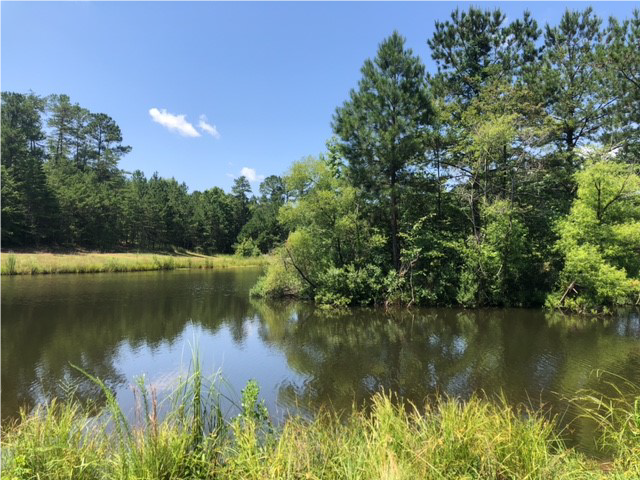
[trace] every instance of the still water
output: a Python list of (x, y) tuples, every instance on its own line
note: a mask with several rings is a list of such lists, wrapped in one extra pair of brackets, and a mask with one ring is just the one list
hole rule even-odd
[(249, 299), (249, 290), (260, 274), (260, 269), (233, 269), (101, 274), (2, 277), (1, 376), (1, 418), (15, 417), (21, 405), (29, 407), (52, 396), (64, 397), (70, 390), (88, 398), (99, 396), (94, 385), (70, 365), (75, 364), (103, 380), (116, 394), (125, 411), (130, 412), (135, 408), (131, 386), (140, 375), (159, 392), (169, 391), (188, 370), (194, 348), (198, 350), (205, 374), (221, 370), (230, 397), (236, 397), (249, 379), (257, 379), (269, 411), (279, 420), (289, 412), (308, 413), (327, 405), (347, 412), (353, 404), (365, 404), (374, 392), (385, 388), (419, 405), (436, 391), (465, 398), (479, 390), (492, 397), (502, 392), (511, 403), (522, 403), (562, 415), (562, 425), (571, 424), (566, 436), (588, 450), (593, 439), (587, 427), (582, 426), (565, 399), (583, 388), (603, 388), (593, 372), (601, 368), (640, 384), (640, 317), (637, 311), (622, 313), (610, 319), (595, 321), (549, 314), (539, 310), (492, 309), (482, 310), (436, 309), (383, 311), (370, 309), (328, 312), (303, 303), (272, 303)]

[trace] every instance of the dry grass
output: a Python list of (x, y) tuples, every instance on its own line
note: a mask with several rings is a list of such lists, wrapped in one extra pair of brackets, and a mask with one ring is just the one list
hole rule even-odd
[(2, 253), (1, 266), (1, 275), (70, 273), (124, 272), (158, 270), (169, 270), (185, 268), (219, 268), (257, 266), (266, 265), (267, 257), (241, 257), (230, 255), (207, 256), (193, 253), (179, 254), (123, 253), (91, 253), (77, 252), (69, 254), (41, 253)]

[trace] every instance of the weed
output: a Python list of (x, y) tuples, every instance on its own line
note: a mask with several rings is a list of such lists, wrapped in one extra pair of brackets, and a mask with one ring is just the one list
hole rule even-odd
[(6, 260), (2, 273), (5, 274), (11, 275), (15, 275), (17, 272), (16, 265), (17, 261), (16, 256), (15, 254), (8, 254)]

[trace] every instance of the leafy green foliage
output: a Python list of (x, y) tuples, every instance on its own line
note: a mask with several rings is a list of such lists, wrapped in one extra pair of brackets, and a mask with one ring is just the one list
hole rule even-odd
[(568, 216), (558, 223), (559, 239), (556, 247), (564, 256), (564, 267), (560, 275), (559, 290), (548, 298), (548, 302), (554, 306), (563, 306), (584, 311), (613, 306), (634, 303), (640, 295), (640, 185), (640, 172), (637, 166), (621, 163), (605, 152), (596, 152), (584, 170), (576, 174), (578, 188), (577, 197)]
[(286, 228), (278, 221), (278, 213), (280, 208), (285, 202), (288, 196), (284, 180), (280, 177), (272, 174), (261, 183), (259, 188), (261, 195), (259, 200), (251, 205), (251, 215), (249, 220), (244, 225), (239, 234), (239, 239), (251, 239), (257, 245), (261, 252), (266, 253), (270, 251), (285, 240), (287, 232)]
[(470, 236), (463, 250), (464, 264), (460, 279), (460, 287), (457, 298), (460, 303), (467, 306), (492, 305), (521, 306), (533, 303), (531, 298), (536, 292), (526, 282), (527, 271), (531, 267), (530, 250), (527, 240), (527, 231), (516, 210), (507, 201), (497, 201), (483, 209), (485, 223), (478, 236)]
[(19, 244), (27, 228), (27, 207), (24, 200), (24, 193), (18, 180), (3, 163), (0, 167), (2, 180), (1, 191), (1, 214), (3, 227), (1, 232), (2, 238), (2, 243), (6, 245)]
[[(283, 265), (272, 264), (259, 290), (269, 296), (280, 292), (334, 305), (391, 304), (528, 306), (560, 304), (583, 311), (635, 302), (639, 264), (635, 183), (620, 170), (637, 164), (637, 61), (638, 13), (621, 23), (612, 18), (606, 30), (591, 10), (565, 12), (558, 25), (540, 28), (528, 12), (509, 22), (499, 9), (492, 12), (471, 7), (467, 12), (453, 11), (450, 21), (437, 22), (434, 35), (428, 42), (439, 71), (422, 83), (424, 68), (396, 32), (380, 44), (376, 58), (365, 62), (357, 89), (351, 90), (349, 100), (336, 110), (326, 161), (295, 163), (286, 179), (288, 197), (279, 213), (280, 222), (290, 233), (278, 257)], [(584, 153), (607, 145), (616, 150), (616, 162), (584, 169)], [(565, 289), (572, 281), (578, 296), (548, 293), (557, 285)]]
[(322, 303), (338, 305), (379, 303), (384, 299), (380, 292), (380, 278), (385, 275), (382, 269), (370, 264), (380, 262), (383, 257), (384, 239), (362, 217), (357, 190), (343, 178), (337, 178), (326, 159), (315, 159), (310, 157), (292, 165), (289, 174), (283, 178), (291, 195), (297, 200), (286, 204), (279, 210), (279, 221), (290, 233), (277, 255), (278, 260), (269, 267), (266, 280), (255, 289), (253, 293), (276, 297), (277, 292), (284, 294), (295, 294), (313, 298)]
[(425, 147), (425, 133), (432, 116), (432, 107), (426, 90), (425, 69), (419, 58), (413, 55), (412, 49), (404, 49), (404, 38), (395, 32), (380, 44), (375, 60), (366, 60), (361, 70), (362, 76), (357, 90), (350, 91), (350, 100), (336, 110), (333, 123), (334, 130), (341, 140), (336, 147), (348, 164), (346, 172), (353, 186), (362, 188), (361, 195), (369, 191), (372, 195), (366, 206), (379, 214), (387, 213), (389, 220), (389, 231), (392, 262), (395, 269), (399, 269), (400, 253), (399, 235), (402, 230), (400, 223), (400, 190), (412, 173), (414, 168), (421, 165)]
[(305, 286), (302, 279), (297, 272), (286, 263), (283, 249), (279, 249), (272, 257), (265, 273), (258, 281), (251, 290), (251, 295), (255, 297), (271, 298), (304, 297)]
[(250, 238), (242, 240), (234, 246), (235, 255), (243, 257), (247, 257), (258, 256), (260, 255), (260, 251), (257, 245)]

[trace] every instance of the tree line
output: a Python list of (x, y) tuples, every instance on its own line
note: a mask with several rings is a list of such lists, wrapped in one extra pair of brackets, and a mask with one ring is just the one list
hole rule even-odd
[(281, 179), (276, 176), (267, 177), (260, 186), (260, 197), (252, 196), (249, 181), (244, 177), (236, 178), (230, 194), (217, 187), (189, 193), (187, 186), (173, 179), (164, 179), (155, 174), (148, 178), (139, 170), (129, 173), (118, 168), (118, 161), (132, 149), (124, 144), (120, 128), (111, 117), (103, 113), (93, 113), (75, 103), (66, 95), (54, 95), (44, 98), (32, 93), (26, 94), (2, 92), (2, 247), (49, 248), (131, 249), (162, 250), (173, 248), (193, 249), (209, 253), (230, 253), (239, 238), (254, 237), (249, 253), (255, 253), (259, 247), (265, 252), (283, 239), (284, 233), (277, 223), (275, 213), (284, 200), (281, 190)]
[(582, 311), (603, 310), (615, 305), (640, 304), (640, 15), (637, 9), (628, 20), (609, 19), (606, 25), (590, 10), (565, 12), (558, 25), (541, 28), (528, 12), (508, 22), (501, 10), (488, 11), (472, 7), (466, 11), (455, 10), (446, 22), (436, 21), (434, 34), (427, 42), (438, 71), (430, 73), (396, 31), (380, 44), (375, 58), (364, 61), (359, 82), (333, 116), (333, 136), (322, 159), (295, 164), (285, 179), (296, 199), (280, 209), (280, 221), (291, 231), (276, 261), (253, 292), (269, 296), (306, 296), (322, 303), (347, 305), (387, 303), (478, 306), (558, 306)]

